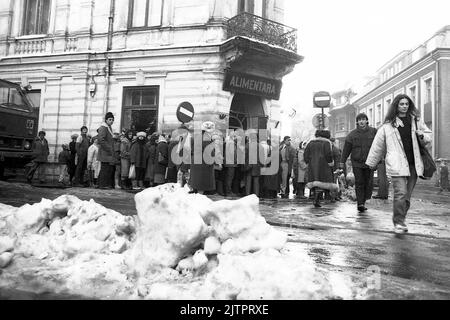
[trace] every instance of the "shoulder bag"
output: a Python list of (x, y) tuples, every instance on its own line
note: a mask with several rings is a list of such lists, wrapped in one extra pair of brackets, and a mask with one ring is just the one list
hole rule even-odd
[[(420, 151), (420, 153), (423, 163), (424, 169), (423, 176), (420, 176), (420, 178), (426, 180), (431, 179), (436, 171), (437, 170), (436, 165), (432, 157), (425, 146), (421, 142), (421, 137), (416, 133)], [(415, 120), (416, 126), (416, 131), (418, 128), (417, 123), (417, 119)]]

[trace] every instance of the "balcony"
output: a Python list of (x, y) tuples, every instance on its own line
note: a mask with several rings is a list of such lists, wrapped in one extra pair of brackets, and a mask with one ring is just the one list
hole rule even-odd
[(297, 51), (297, 29), (292, 28), (274, 21), (262, 18), (258, 16), (248, 13), (242, 13), (228, 20), (227, 25), (227, 39), (237, 36), (242, 36), (268, 43), (269, 44), (278, 46), (296, 53)]

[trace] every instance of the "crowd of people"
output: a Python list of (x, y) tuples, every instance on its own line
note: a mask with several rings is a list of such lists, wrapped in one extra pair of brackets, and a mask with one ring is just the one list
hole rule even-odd
[[(200, 130), (193, 132), (182, 126), (183, 131), (179, 135), (169, 136), (159, 133), (134, 132), (127, 130), (119, 134), (112, 131), (115, 116), (109, 112), (105, 117), (105, 121), (92, 137), (88, 132), (88, 127), (82, 126), (79, 135), (72, 135), (70, 144), (64, 144), (58, 158), (60, 166), (59, 183), (82, 187), (97, 187), (103, 189), (117, 188), (138, 190), (166, 183), (188, 184), (191, 193), (214, 194), (233, 197), (254, 194), (261, 198), (289, 198), (291, 181), (295, 197), (299, 199), (312, 199), (315, 207), (321, 207), (320, 200), (338, 201), (350, 175), (354, 176), (357, 210), (361, 212), (367, 212), (366, 201), (372, 197), (374, 171), (378, 170), (379, 189), (377, 198), (388, 199), (389, 175), (393, 186), (393, 221), (396, 232), (407, 232), (405, 219), (410, 206), (410, 199), (418, 178), (423, 175), (424, 168), (418, 145), (430, 145), (432, 133), (420, 119), (414, 103), (406, 94), (396, 96), (387, 113), (384, 124), (377, 129), (370, 126), (368, 116), (363, 113), (356, 115), (357, 127), (346, 136), (342, 152), (336, 145), (328, 130), (317, 130), (313, 139), (300, 142), (298, 146), (293, 146), (291, 138), (287, 135), (276, 147), (271, 140), (257, 135), (242, 136), (231, 131), (224, 137), (216, 132), (214, 122), (205, 121)], [(45, 138), (45, 132), (40, 132), (35, 144), (35, 150), (39, 154), (28, 173), (27, 179), (31, 180), (36, 170), (41, 168), (48, 155), (48, 143)], [(448, 189), (448, 169), (444, 161), (440, 168), (442, 190)], [(257, 162), (249, 161), (252, 154), (257, 154)], [(210, 162), (204, 154), (214, 155), (214, 160)], [(350, 156), (351, 168), (349, 173), (346, 163)], [(273, 171), (274, 159), (279, 160)], [(200, 161), (195, 160), (200, 153)], [(195, 145), (193, 141), (202, 141)], [(304, 194), (309, 188), (309, 195)]]

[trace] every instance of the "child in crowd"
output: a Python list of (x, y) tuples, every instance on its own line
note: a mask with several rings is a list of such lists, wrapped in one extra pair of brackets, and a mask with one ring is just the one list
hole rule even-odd
[(69, 167), (71, 163), (71, 155), (69, 147), (66, 143), (62, 145), (62, 150), (59, 154), (58, 156), (59, 170), (59, 181), (58, 179), (59, 184), (64, 185), (65, 185), (65, 180), (70, 181), (69, 176)]

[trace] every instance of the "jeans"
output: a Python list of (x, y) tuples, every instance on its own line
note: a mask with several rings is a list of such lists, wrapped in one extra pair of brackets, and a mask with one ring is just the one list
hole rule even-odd
[(378, 189), (378, 196), (387, 198), (389, 194), (389, 182), (386, 173), (386, 167), (384, 162), (380, 164), (379, 164), (377, 169), (378, 181), (379, 188)]
[(289, 184), (289, 166), (288, 162), (284, 161), (282, 161), (281, 164), (281, 194), (284, 195), (289, 193), (289, 188), (288, 190)]
[(59, 183), (63, 183), (65, 179), (65, 178), (68, 174), (68, 168), (67, 164), (59, 164), (59, 177), (58, 181)]
[(355, 178), (355, 189), (357, 201), (358, 206), (365, 204), (366, 200), (370, 200), (372, 196), (373, 186), (373, 176), (374, 172), (369, 168), (363, 168), (353, 167), (353, 171)]
[(406, 176), (392, 177), (392, 182), (394, 191), (393, 210), (393, 221), (394, 225), (397, 224), (404, 225), (407, 213), (410, 207), (410, 202), (411, 196), (417, 181), (417, 174), (415, 168), (410, 166), (410, 176)]
[(259, 197), (259, 183), (260, 177), (258, 176), (252, 176), (251, 171), (246, 174), (246, 176), (245, 195), (249, 195), (252, 193)]

